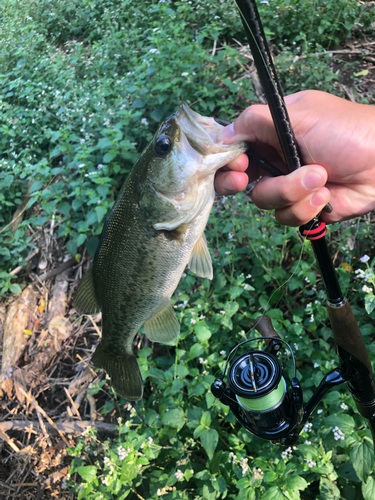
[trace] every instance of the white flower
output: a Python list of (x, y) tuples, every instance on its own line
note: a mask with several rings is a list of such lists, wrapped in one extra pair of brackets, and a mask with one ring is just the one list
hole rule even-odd
[(365, 284), (362, 288), (362, 292), (363, 291), (367, 293), (370, 293), (374, 290), (366, 285)]
[(181, 470), (177, 470), (177, 472), (175, 472), (175, 475), (178, 480), (182, 480), (184, 475), (182, 471)]
[(252, 276), (253, 275), (249, 274), (246, 276), (246, 279), (250, 279)]
[(253, 468), (252, 472), (253, 472), (255, 480), (256, 479), (261, 479), (262, 481), (264, 474), (261, 468), (255, 469), (257, 468)]
[(91, 426), (88, 426), (82, 433), (81, 435), (84, 436), (86, 436), (89, 432), (91, 430)]
[(79, 164), (78, 167), (81, 168), (85, 166), (85, 164)]
[(229, 463), (235, 464), (235, 463), (237, 459), (236, 455), (232, 452), (230, 452), (229, 457)]
[(141, 123), (146, 126), (148, 126), (149, 123), (147, 119), (146, 118), (142, 118)]
[(348, 406), (343, 402), (340, 406), (343, 410), (347, 410), (348, 408)]
[(317, 414), (320, 414), (324, 411), (322, 409), (318, 409), (317, 412)]
[(195, 324), (196, 322), (197, 321), (193, 318), (191, 318), (190, 322), (191, 324)]
[(281, 453), (281, 457), (285, 460), (285, 459), (289, 459), (288, 460), (292, 458), (292, 448), (290, 447), (288, 447), (285, 451)]
[(124, 446), (119, 446), (117, 449), (118, 455), (120, 460), (124, 460), (128, 455), (128, 452), (122, 447)]
[(334, 438), (336, 441), (339, 440), (344, 440), (344, 434), (337, 426), (333, 428), (332, 431), (334, 434)]
[(230, 251), (226, 251), (225, 254), (225, 255), (229, 255), (231, 252)]
[(303, 429), (304, 432), (311, 432), (312, 428), (312, 423), (306, 423)]
[(188, 72), (184, 72), (182, 73), (181, 74), (182, 77), (186, 77), (190, 74)]
[(220, 310), (219, 312), (221, 312), (219, 313), (225, 315), (226, 314), (224, 310)]
[(150, 49), (149, 52), (155, 54), (160, 54), (160, 51), (158, 49), (154, 48), (152, 49)]
[(102, 480), (102, 484), (103, 484), (107, 486), (108, 486), (108, 477), (107, 476)]
[(362, 263), (363, 263), (367, 262), (370, 258), (369, 256), (365, 254), (364, 256), (359, 259)]
[(313, 468), (311, 467), (316, 466), (316, 462), (315, 462), (310, 459), (306, 459), (306, 462), (309, 468)]
[(240, 463), (242, 470), (242, 474), (245, 475), (249, 468), (248, 462), (248, 458), (242, 458), (240, 459)]
[(226, 351), (225, 350), (221, 350), (223, 351), (220, 351), (220, 355), (224, 355), (222, 356), (226, 355)]
[(319, 366), (319, 365), (316, 361), (314, 364), (314, 368), (320, 367)]

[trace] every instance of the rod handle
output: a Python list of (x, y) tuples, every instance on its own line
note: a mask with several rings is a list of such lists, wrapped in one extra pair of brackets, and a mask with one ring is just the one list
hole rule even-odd
[[(280, 337), (275, 330), (272, 324), (270, 317), (264, 315), (257, 317), (254, 324), (254, 328), (264, 337), (272, 337), (277, 340), (281, 338)], [(274, 345), (275, 341), (271, 339), (265, 339), (267, 346)], [(277, 350), (281, 349), (281, 341), (280, 345)]]
[(342, 348), (354, 356), (372, 373), (372, 368), (370, 359), (361, 333), (358, 324), (348, 301), (345, 299), (343, 303), (338, 306), (331, 305), (328, 301), (327, 307), (334, 338), (337, 344)]

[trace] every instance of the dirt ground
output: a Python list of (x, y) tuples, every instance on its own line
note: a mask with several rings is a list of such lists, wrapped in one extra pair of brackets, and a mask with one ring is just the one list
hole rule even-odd
[[(101, 316), (79, 316), (73, 308), (74, 296), (79, 282), (91, 263), (90, 257), (84, 252), (80, 263), (65, 254), (61, 241), (56, 239), (56, 227), (47, 225), (34, 232), (33, 239), (38, 249), (30, 257), (28, 266), (16, 270), (17, 282), (28, 284), (21, 296), (8, 297), (0, 302), (0, 353), (3, 359), (0, 380), (0, 500), (10, 500), (16, 498), (21, 500), (74, 499), (62, 486), (69, 469), (70, 458), (67, 449), (75, 446), (77, 438), (88, 425), (95, 425), (103, 437), (116, 434), (118, 416), (126, 419), (129, 408), (128, 404), (120, 408), (121, 414), (115, 409), (107, 413), (102, 413), (103, 407), (110, 398), (107, 383), (96, 395), (90, 394), (90, 387), (105, 379), (104, 371), (94, 370), (89, 361), (100, 339)], [(375, 104), (375, 40), (351, 39), (333, 52), (335, 70), (339, 72), (341, 89), (348, 100), (357, 101), (361, 98), (367, 98), (369, 103)], [(359, 63), (354, 77), (352, 67), (347, 67), (346, 62), (355, 62)], [(135, 339), (137, 349), (144, 341), (140, 337)]]

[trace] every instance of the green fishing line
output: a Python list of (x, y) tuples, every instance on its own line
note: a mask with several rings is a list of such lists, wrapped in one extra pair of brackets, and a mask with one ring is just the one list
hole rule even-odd
[(282, 377), (276, 389), (270, 393), (262, 397), (249, 399), (243, 397), (237, 396), (238, 401), (242, 404), (243, 407), (249, 410), (262, 412), (267, 411), (273, 408), (278, 405), (284, 396), (286, 384), (284, 378)]

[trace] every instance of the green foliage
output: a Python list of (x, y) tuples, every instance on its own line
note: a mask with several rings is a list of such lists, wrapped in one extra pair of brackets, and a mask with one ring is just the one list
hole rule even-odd
[[(161, 356), (153, 357), (151, 347), (138, 351), (140, 368), (145, 384), (145, 398), (132, 407), (122, 398), (117, 402), (113, 389), (113, 403), (107, 410), (119, 405), (124, 409), (125, 421), (119, 424), (119, 438), (101, 443), (90, 432), (71, 452), (74, 458), (67, 487), (78, 493), (78, 498), (132, 498), (137, 494), (146, 499), (187, 499), (286, 500), (340, 498), (370, 499), (373, 491), (375, 458), (371, 437), (346, 388), (332, 390), (326, 395), (301, 433), (299, 444), (286, 449), (255, 438), (237, 424), (229, 408), (216, 400), (210, 391), (212, 382), (222, 373), (229, 350), (242, 340), (254, 336), (250, 326), (256, 317), (267, 309), (277, 331), (295, 350), (298, 367), (297, 375), (303, 388), (305, 402), (309, 399), (326, 373), (339, 363), (334, 346), (324, 303), (325, 297), (309, 243), (300, 239), (297, 230), (279, 227), (272, 216), (260, 212), (240, 195), (224, 199), (214, 207), (206, 233), (214, 267), (214, 280), (201, 279), (189, 273), (182, 278), (174, 297), (174, 306), (181, 325), (181, 335), (174, 348), (170, 345)], [(334, 250), (340, 242), (340, 256), (336, 262), (343, 285), (351, 289), (352, 305), (370, 350), (374, 349), (373, 318), (365, 314), (363, 285), (368, 264), (366, 258), (356, 259), (358, 253), (345, 244), (356, 235), (362, 254), (372, 245), (371, 226), (346, 223), (340, 234), (332, 232), (329, 243)], [(293, 373), (290, 352), (283, 350), (280, 359), (289, 386)]]
[(259, 7), (262, 21), (271, 33), (272, 40), (279, 46), (297, 46), (299, 51), (306, 43), (311, 49), (319, 45), (327, 49), (333, 49), (350, 35), (354, 26), (362, 22), (367, 28), (370, 24), (369, 16), (363, 15), (365, 8), (364, 4), (360, 4), (354, 0), (330, 0), (324, 1), (298, 0), (274, 1), (262, 0)]
[[(215, 400), (210, 391), (212, 381), (223, 371), (226, 355), (235, 344), (251, 335), (250, 326), (258, 315), (267, 312), (279, 334), (293, 346), (298, 358), (298, 375), (308, 401), (324, 375), (338, 362), (328, 325), (324, 291), (314, 264), (309, 243), (300, 241), (295, 230), (277, 226), (271, 215), (258, 212), (241, 197), (225, 199), (213, 210), (206, 236), (213, 254), (214, 282), (188, 275), (183, 278), (173, 300), (182, 327), (178, 345), (169, 347), (163, 356), (153, 358), (150, 347), (137, 352), (148, 396), (132, 408), (110, 388), (111, 397), (102, 410), (103, 415), (121, 407), (127, 420), (119, 423), (119, 437), (103, 442), (89, 429), (72, 451), (71, 481), (63, 485), (87, 500), (136, 498), (197, 499), (212, 500), (225, 497), (239, 500), (355, 498), (369, 500), (375, 496), (374, 456), (368, 434), (347, 391), (333, 390), (325, 398), (302, 433), (299, 445), (285, 450), (259, 440), (239, 428), (228, 408)], [(4, 1), (0, 29), (0, 150), (0, 293), (20, 293), (21, 285), (13, 283), (9, 270), (26, 263), (25, 258), (34, 245), (33, 234), (47, 224), (58, 227), (57, 236), (73, 256), (84, 244), (90, 256), (94, 255), (103, 224), (120, 188), (135, 161), (163, 119), (184, 99), (202, 114), (231, 117), (256, 100), (249, 78), (242, 78), (247, 59), (230, 45), (232, 37), (244, 41), (243, 31), (234, 3), (228, 0), (184, 1), (76, 0)], [(329, 52), (355, 28), (368, 28), (372, 16), (354, 1), (275, 1), (258, 3), (267, 34), (278, 52), (275, 61), (285, 93), (313, 87), (335, 93), (336, 76)], [(370, 350), (374, 356), (374, 264), (358, 259), (371, 249), (374, 234), (370, 223), (334, 225), (329, 240), (343, 287), (353, 297), (352, 306)], [(9, 222), (26, 197), (25, 218), (14, 231)], [(288, 381), (292, 374), (290, 353), (283, 351), (280, 356)], [(104, 389), (104, 381), (89, 390), (93, 396)], [(358, 244), (354, 250), (350, 242), (355, 238)]]
[[(129, 0), (110, 0), (86, 1), (42, 0), (38, 2), (6, 0), (2, 12), (0, 58), (1, 65), (0, 84), (0, 225), (0, 247), (10, 251), (0, 254), (0, 269), (8, 272), (18, 265), (25, 264), (25, 258), (32, 247), (30, 233), (52, 221), (58, 228), (57, 236), (65, 241), (67, 251), (74, 255), (83, 244), (92, 256), (106, 217), (127, 174), (162, 120), (184, 99), (200, 113), (231, 117), (255, 99), (250, 79), (242, 77), (246, 58), (228, 45), (233, 36), (244, 41), (242, 26), (234, 2), (227, 0), (157, 2), (152, 0), (137, 3)], [(333, 91), (337, 77), (329, 65), (330, 54), (315, 57), (314, 53), (331, 47), (348, 34), (354, 25), (362, 29), (370, 19), (356, 2), (293, 2), (260, 2), (259, 9), (268, 35), (281, 51), (275, 63), (280, 70), (284, 91), (288, 93), (310, 87)], [(7, 224), (27, 196), (25, 218), (14, 235)], [(304, 56), (295, 61), (295, 55)]]

